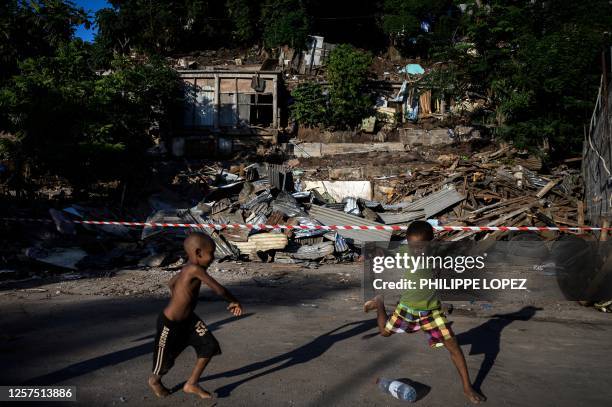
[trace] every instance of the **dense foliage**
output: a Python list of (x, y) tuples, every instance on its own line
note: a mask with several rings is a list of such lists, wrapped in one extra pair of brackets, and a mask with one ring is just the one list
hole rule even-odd
[(327, 64), (327, 75), (329, 86), (330, 121), (337, 126), (355, 126), (364, 117), (368, 114), (372, 104), (372, 99), (365, 91), (368, 71), (372, 61), (371, 55), (357, 50), (349, 45), (340, 45), (332, 51)]
[[(567, 0), (518, 2), (506, 0), (497, 0), (489, 2), (470, 1), (457, 28), (457, 37), (462, 41), (452, 41), (443, 47), (438, 47), (438, 58), (447, 61), (447, 76), (453, 79), (453, 87), (457, 96), (469, 91), (490, 97), (493, 102), (496, 130), (499, 135), (514, 141), (518, 145), (535, 149), (550, 144), (553, 156), (580, 152), (583, 135), (583, 126), (590, 116), (597, 91), (602, 68), (601, 62), (602, 52), (612, 44), (610, 33), (612, 26), (612, 5), (607, 0), (594, 0), (575, 2)], [(489, 3), (480, 7), (479, 3)]]
[(294, 102), (291, 108), (292, 117), (302, 125), (323, 127), (329, 125), (340, 128), (351, 128), (360, 123), (361, 119), (371, 114), (372, 98), (367, 94), (365, 87), (368, 77), (368, 71), (372, 61), (371, 55), (344, 44), (334, 49), (330, 55), (327, 65), (327, 76), (329, 84), (327, 91), (324, 95), (323, 87), (319, 84), (308, 82), (299, 85), (292, 93)]
[[(0, 3), (0, 155), (44, 173), (63, 175), (80, 185), (107, 177), (136, 175), (138, 165), (145, 165), (144, 152), (151, 142), (151, 129), (170, 130), (172, 113), (179, 103), (180, 86), (175, 74), (166, 66), (165, 57), (179, 53), (226, 47), (263, 46), (271, 50), (279, 46), (303, 47), (308, 34), (323, 35), (328, 42), (341, 44), (327, 61), (328, 88), (306, 83), (293, 92), (292, 115), (305, 126), (353, 127), (370, 112), (371, 100), (365, 88), (372, 52), (423, 58), (423, 65), (432, 67), (427, 78), (438, 95), (459, 101), (469, 95), (488, 99), (491, 108), (472, 118), (493, 127), (495, 133), (529, 149), (550, 145), (552, 154), (559, 156), (580, 152), (584, 124), (588, 121), (597, 92), (602, 66), (602, 52), (612, 45), (612, 4), (607, 0), (519, 0), (340, 0), (332, 3), (319, 0), (109, 0), (110, 6), (91, 16), (68, 0), (8, 0)], [(75, 26), (94, 24), (99, 28), (94, 42), (90, 44), (74, 38)], [(65, 160), (68, 155), (79, 160)]]
[[(11, 37), (27, 43), (43, 38), (49, 43), (35, 52), (27, 47), (22, 51), (17, 47), (1, 61), (13, 73), (0, 80), (0, 131), (4, 136), (0, 138), (0, 153), (3, 159), (9, 157), (19, 164), (18, 173), (27, 167), (32, 176), (50, 174), (59, 175), (71, 181), (74, 186), (84, 188), (98, 180), (128, 179), (146, 167), (145, 152), (152, 144), (150, 129), (155, 128), (163, 132), (171, 126), (172, 110), (180, 101), (180, 83), (175, 73), (159, 58), (149, 56), (138, 61), (116, 53), (104, 71), (92, 69), (92, 46), (72, 37), (74, 22), (81, 21), (82, 11), (72, 7), (70, 3), (57, 1), (11, 3), (10, 20), (30, 19), (35, 22), (41, 19), (54, 21), (52, 32), (44, 23), (31, 26), (29, 31), (12, 32)], [(41, 10), (47, 10), (42, 16), (34, 7), (34, 3)]]
[(313, 82), (304, 82), (297, 86), (292, 92), (293, 103), (291, 105), (291, 117), (301, 125), (309, 127), (324, 126), (328, 121), (327, 113), (328, 109), (326, 96), (323, 93), (323, 88), (320, 84)]

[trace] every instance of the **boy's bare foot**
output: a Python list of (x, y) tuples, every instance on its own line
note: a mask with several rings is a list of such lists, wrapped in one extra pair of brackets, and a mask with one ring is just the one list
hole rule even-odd
[(365, 313), (369, 313), (367, 312), (377, 309), (378, 305), (378, 303), (382, 301), (382, 298), (379, 294), (372, 299), (364, 303), (364, 304), (363, 308)]
[(166, 397), (170, 394), (167, 388), (164, 386), (159, 378), (154, 376), (150, 376), (148, 380), (148, 384), (157, 397), (162, 398)]
[(484, 396), (477, 392), (471, 387), (467, 389), (463, 389), (466, 396), (469, 400), (471, 402), (474, 404), (478, 404), (487, 400)]
[(183, 390), (185, 393), (194, 394), (198, 396), (203, 399), (208, 399), (212, 398), (212, 395), (208, 392), (202, 389), (199, 385), (195, 384), (195, 385), (187, 383), (183, 386)]

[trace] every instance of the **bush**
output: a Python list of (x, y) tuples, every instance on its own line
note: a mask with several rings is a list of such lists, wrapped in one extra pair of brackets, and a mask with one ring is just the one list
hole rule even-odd
[(327, 101), (323, 93), (322, 85), (312, 82), (306, 82), (299, 85), (293, 90), (292, 95), (294, 102), (291, 108), (291, 117), (302, 125), (310, 127), (323, 126), (327, 123)]
[(3, 156), (31, 166), (37, 172), (31, 175), (53, 174), (64, 177), (79, 189), (99, 180), (124, 179), (137, 175), (146, 165), (144, 159), (145, 151), (152, 143), (148, 132), (153, 124), (168, 130), (174, 104), (180, 100), (180, 83), (175, 73), (163, 61), (151, 60), (143, 64), (126, 58), (114, 59), (110, 75), (99, 75), (88, 66), (89, 54), (81, 42), (73, 42), (59, 48), (54, 56), (29, 58), (20, 63), (18, 73), (0, 89), (0, 128), (15, 136), (10, 144), (4, 142), (0, 152)]
[(371, 114), (372, 97), (364, 92), (368, 76), (368, 71), (372, 61), (371, 54), (362, 52), (347, 44), (343, 44), (334, 49), (330, 55), (327, 65), (327, 75), (330, 86), (329, 95), (330, 118), (333, 125), (344, 127), (352, 127), (360, 123), (363, 118)]
[(273, 48), (278, 46), (287, 45), (299, 49), (304, 46), (310, 27), (309, 19), (305, 9), (300, 0), (269, 0), (264, 5), (262, 13), (263, 37), (263, 41), (266, 47)]

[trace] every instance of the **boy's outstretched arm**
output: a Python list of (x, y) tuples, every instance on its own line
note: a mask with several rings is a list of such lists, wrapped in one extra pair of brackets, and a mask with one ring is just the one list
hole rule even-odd
[(195, 274), (198, 279), (208, 286), (218, 295), (226, 299), (230, 303), (227, 308), (234, 316), (240, 316), (243, 312), (241, 304), (239, 302), (233, 295), (229, 290), (219, 283), (203, 269), (201, 267), (197, 267)]

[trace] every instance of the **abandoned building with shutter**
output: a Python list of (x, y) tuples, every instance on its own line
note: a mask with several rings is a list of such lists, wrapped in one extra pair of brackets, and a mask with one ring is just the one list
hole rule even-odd
[(249, 136), (271, 138), (275, 136), (280, 126), (282, 109), (279, 98), (282, 76), (275, 60), (259, 65), (212, 66), (195, 69), (178, 70), (179, 76), (185, 84), (185, 102), (183, 118), (182, 134), (173, 141), (173, 153), (177, 155), (194, 154), (198, 150), (212, 150), (229, 153)]

